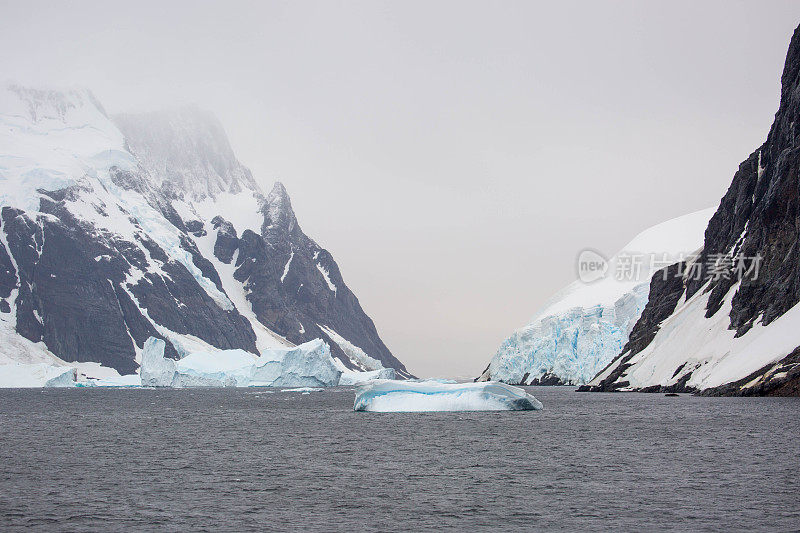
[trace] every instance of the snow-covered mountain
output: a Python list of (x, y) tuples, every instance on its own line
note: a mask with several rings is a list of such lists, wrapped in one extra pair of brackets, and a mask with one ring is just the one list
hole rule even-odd
[(702, 391), (706, 394), (755, 394), (800, 395), (800, 241), (800, 138), (797, 134), (797, 125), (800, 121), (800, 31), (798, 27), (792, 38), (783, 72), (780, 105), (766, 141), (742, 163), (705, 232), (704, 248), (699, 258), (691, 264), (671, 268), (684, 274), (670, 277), (666, 283), (652, 283), (648, 304), (620, 355), (584, 389), (589, 390)]
[(86, 373), (132, 374), (138, 370), (145, 341), (151, 336), (165, 341), (165, 354), (173, 359), (189, 352), (240, 349), (255, 354), (322, 338), (343, 371), (395, 368), (402, 377), (409, 374), (382, 342), (373, 323), (345, 283), (331, 254), (305, 235), (298, 224), (285, 188), (279, 183), (265, 196), (248, 170), (236, 158), (220, 123), (210, 114), (195, 108), (110, 118), (90, 92), (83, 90), (53, 91), (11, 85), (0, 90), (0, 363), (32, 363), (69, 364)]
[(702, 246), (703, 231), (714, 210), (710, 209), (690, 214), (662, 223), (639, 234), (608, 262), (605, 277), (592, 281), (577, 280), (552, 297), (527, 325), (516, 331), (503, 342), (479, 381), (496, 380), (511, 384), (582, 384), (588, 382), (619, 353), (647, 303), (651, 275), (664, 264), (670, 264), (698, 250)]

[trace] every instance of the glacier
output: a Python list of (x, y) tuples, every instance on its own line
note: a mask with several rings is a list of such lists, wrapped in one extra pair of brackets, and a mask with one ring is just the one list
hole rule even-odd
[(278, 348), (266, 350), (260, 357), (242, 350), (225, 350), (193, 352), (177, 361), (164, 357), (165, 344), (163, 340), (152, 337), (144, 344), (141, 371), (141, 384), (146, 387), (236, 387), (259, 386), (282, 387), (329, 387), (338, 385), (341, 374), (325, 342), (318, 339), (290, 348)]
[(520, 388), (497, 382), (447, 384), (428, 381), (424, 382), (380, 380), (373, 380), (356, 386), (354, 411), (387, 412), (470, 411), (536, 410), (540, 410), (544, 407), (537, 399)]
[(0, 388), (29, 388), (52, 387), (70, 387), (74, 385), (76, 371), (73, 367), (52, 365), (45, 363), (34, 363), (28, 364), (20, 363), (0, 364)]
[[(607, 262), (610, 275), (589, 284), (577, 280), (552, 297), (527, 325), (514, 332), (502, 342), (495, 355), (478, 381), (500, 381), (512, 384), (559, 384), (580, 385), (590, 381), (619, 354), (648, 301), (650, 279), (659, 268), (678, 261), (695, 252), (702, 246), (704, 230), (715, 209), (710, 208), (685, 215), (655, 226), (641, 233)], [(639, 265), (639, 275), (626, 280), (614, 275), (625, 259), (638, 256), (648, 258)], [(658, 268), (650, 258), (657, 258)]]

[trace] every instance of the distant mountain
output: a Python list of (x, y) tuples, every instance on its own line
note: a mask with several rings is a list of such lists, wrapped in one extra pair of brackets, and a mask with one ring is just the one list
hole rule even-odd
[(166, 340), (166, 355), (175, 358), (192, 350), (240, 348), (256, 354), (273, 347), (290, 346), (318, 338), (325, 340), (344, 369), (363, 370), (392, 367), (402, 376), (410, 375), (381, 340), (373, 323), (345, 283), (333, 257), (300, 230), (285, 187), (277, 182), (268, 195), (263, 194), (249, 170), (236, 159), (221, 125), (212, 114), (194, 108), (109, 118), (92, 94), (84, 90), (56, 91), (10, 86), (0, 90), (0, 362), (77, 362), (80, 371), (107, 369), (126, 375), (138, 370), (144, 343), (150, 336)]
[(478, 380), (495, 380), (518, 385), (576, 385), (588, 382), (619, 353), (647, 303), (651, 276), (660, 264), (671, 263), (698, 250), (702, 246), (703, 231), (714, 209), (708, 209), (664, 222), (641, 233), (608, 261), (604, 278), (596, 280), (575, 281), (550, 299), (529, 323), (515, 332), (503, 342), (487, 368)]
[(792, 37), (781, 80), (782, 85), (779, 109), (765, 142), (742, 163), (706, 230), (702, 253), (695, 261), (670, 267), (668, 280), (657, 283), (658, 273), (651, 285), (648, 303), (620, 355), (590, 383), (586, 390), (701, 391), (705, 394), (780, 395), (800, 395), (800, 226), (800, 137), (797, 126), (800, 122), (800, 31), (798, 27)]

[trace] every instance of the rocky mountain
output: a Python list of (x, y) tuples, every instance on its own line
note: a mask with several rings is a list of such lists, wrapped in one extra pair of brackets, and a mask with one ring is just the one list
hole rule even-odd
[(82, 372), (131, 374), (138, 370), (145, 341), (151, 336), (165, 341), (165, 354), (173, 359), (194, 350), (241, 349), (254, 354), (322, 338), (344, 371), (395, 368), (402, 377), (409, 374), (382, 342), (374, 325), (346, 284), (331, 254), (301, 232), (284, 186), (277, 182), (269, 194), (263, 194), (249, 170), (237, 160), (220, 123), (212, 115), (195, 108), (110, 118), (90, 92), (83, 90), (57, 91), (9, 86), (0, 91), (0, 362), (73, 364)]
[(800, 27), (792, 36), (781, 80), (782, 85), (779, 108), (766, 140), (740, 166), (706, 230), (702, 253), (692, 261), (672, 266), (665, 281), (651, 283), (648, 303), (621, 354), (588, 385), (585, 390), (701, 391), (705, 394), (800, 395), (800, 255), (798, 239), (800, 235), (800, 140), (796, 127), (800, 119)]
[(661, 265), (669, 264), (697, 251), (702, 245), (703, 231), (714, 211), (709, 209), (670, 220), (642, 232), (607, 262), (599, 255), (593, 254), (605, 267), (601, 278), (577, 280), (552, 297), (529, 323), (504, 340), (479, 381), (495, 380), (517, 385), (577, 385), (587, 383), (620, 352), (647, 303), (651, 276)]

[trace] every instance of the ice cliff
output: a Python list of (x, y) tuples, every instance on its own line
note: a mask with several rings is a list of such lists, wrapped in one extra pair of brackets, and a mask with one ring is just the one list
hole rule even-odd
[[(641, 233), (608, 261), (605, 277), (591, 282), (575, 281), (553, 297), (528, 325), (516, 331), (503, 342), (479, 381), (495, 380), (513, 384), (551, 385), (564, 384), (580, 384), (588, 382), (620, 352), (647, 302), (650, 280), (658, 265), (670, 264), (698, 250), (702, 243), (704, 229), (714, 210), (710, 209), (693, 213), (662, 223)], [(627, 271), (628, 264), (633, 261), (637, 270)]]

